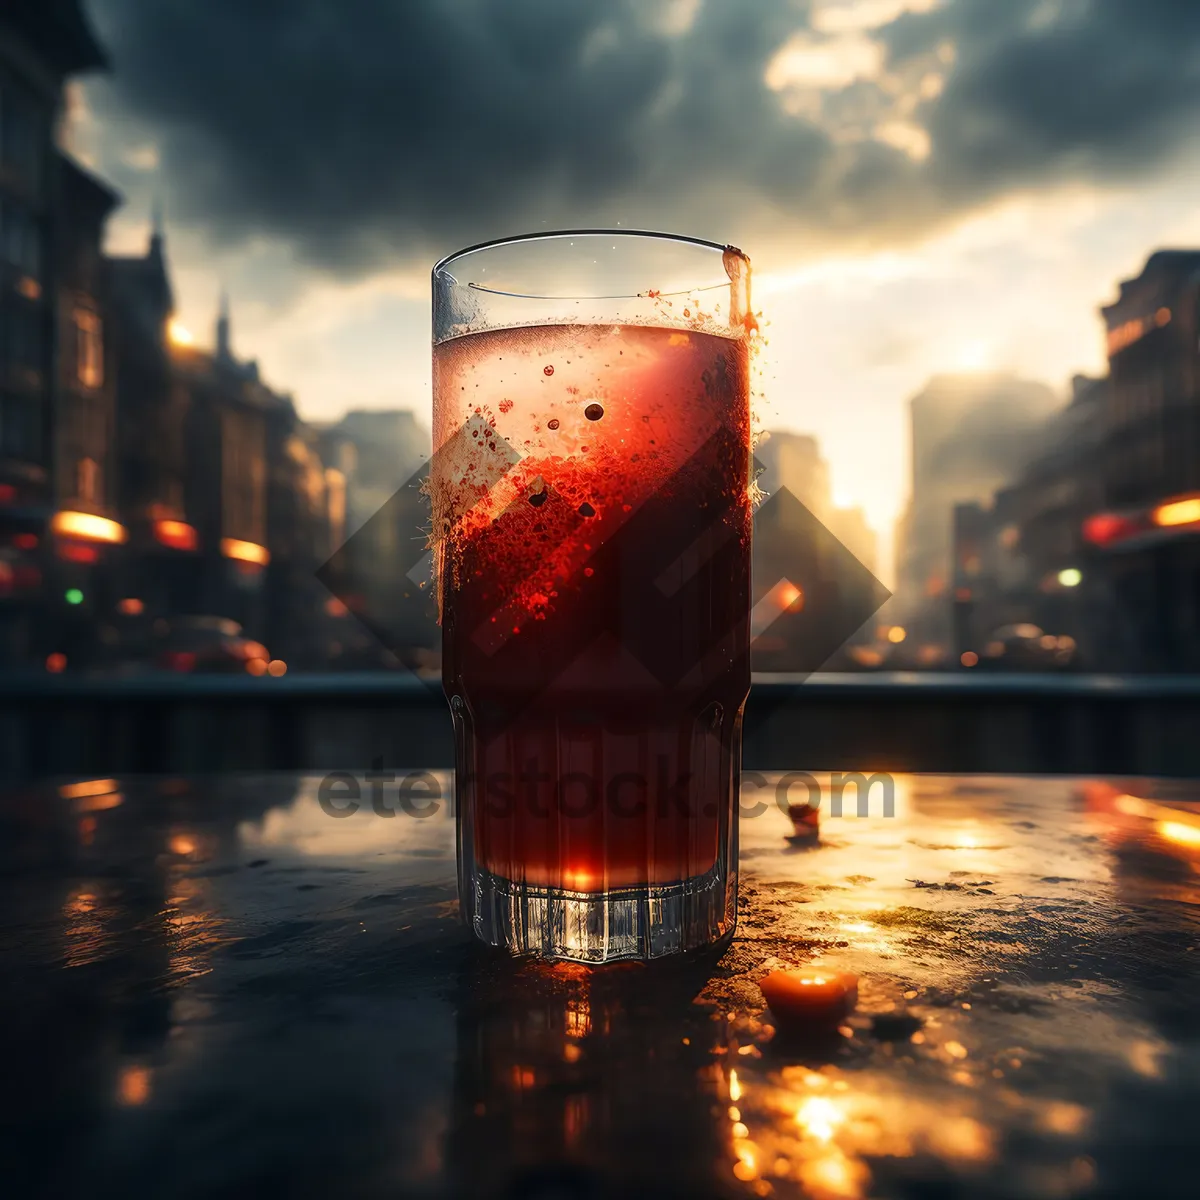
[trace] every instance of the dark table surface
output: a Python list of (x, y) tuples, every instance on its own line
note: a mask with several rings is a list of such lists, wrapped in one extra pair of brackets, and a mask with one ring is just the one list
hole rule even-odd
[[(895, 816), (825, 818), (818, 846), (790, 843), (791, 824), (776, 806), (741, 821), (743, 881), (739, 935), (720, 961), (673, 968), (517, 965), (475, 948), (456, 920), (452, 821), (444, 804), (433, 817), (326, 816), (313, 778), (263, 777), (51, 781), (0, 796), (0, 945), (3, 949), (0, 1134), (8, 1196), (661, 1197), (757, 1196), (1035, 1197), (1195, 1195), (1200, 1111), (1200, 803), (1200, 788), (1151, 782), (897, 776)], [(797, 1044), (776, 1034), (755, 982), (769, 967), (816, 962), (861, 975), (859, 1009), (836, 1031)]]

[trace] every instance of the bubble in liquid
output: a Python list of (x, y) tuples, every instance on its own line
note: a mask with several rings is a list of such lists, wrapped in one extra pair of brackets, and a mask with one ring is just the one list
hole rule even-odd
[(529, 500), (532, 505), (539, 506), (544, 503), (547, 497), (547, 493), (543, 490), (530, 495)]
[(549, 364), (544, 367), (543, 372), (545, 376), (552, 376), (554, 373), (554, 366)]
[(584, 414), (587, 419), (591, 421), (599, 421), (604, 415), (604, 408), (599, 402), (591, 402), (585, 407)]
[(557, 430), (560, 426), (560, 422), (556, 417), (547, 422), (547, 428), (551, 430)]
[(594, 569), (590, 567), (585, 567), (584, 572), (585, 576), (590, 577), (594, 576)]
[(586, 501), (579, 505), (577, 510), (579, 514), (584, 517), (591, 517), (595, 515), (595, 510), (591, 504)]

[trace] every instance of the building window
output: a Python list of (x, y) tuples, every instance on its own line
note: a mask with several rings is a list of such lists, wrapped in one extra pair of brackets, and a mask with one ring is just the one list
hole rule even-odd
[(37, 424), (41, 409), (32, 398), (9, 394), (0, 396), (0, 456), (36, 461), (40, 441)]
[(36, 193), (40, 190), (42, 158), (42, 130), (38, 107), (27, 97), (14, 89), (4, 93), (0, 107), (0, 161), (19, 175), (30, 192)]
[(31, 213), (25, 206), (6, 197), (0, 204), (0, 259), (35, 281), (39, 279), (41, 274), (40, 228)]
[(103, 357), (102, 324), (100, 317), (94, 312), (85, 308), (77, 308), (74, 313), (76, 377), (81, 385), (88, 388), (100, 388), (103, 384)]
[(222, 525), (228, 536), (260, 543), (265, 542), (265, 428), (260, 417), (248, 413), (228, 410), (222, 415)]
[(6, 306), (0, 317), (0, 335), (4, 343), (0, 348), (0, 357), (7, 360), (8, 366), (26, 377), (31, 373), (40, 374), (43, 366), (43, 349), (42, 312), (33, 305), (22, 302), (13, 302)]
[(92, 458), (85, 458), (78, 461), (76, 465), (76, 494), (78, 499), (85, 502), (93, 503), (97, 500), (99, 473), (98, 464)]

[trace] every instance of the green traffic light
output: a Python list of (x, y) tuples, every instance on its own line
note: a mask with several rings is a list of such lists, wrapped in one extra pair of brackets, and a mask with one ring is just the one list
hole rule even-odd
[(70, 588), (65, 593), (66, 602), (71, 605), (78, 605), (82, 603), (84, 599), (84, 594), (79, 588)]

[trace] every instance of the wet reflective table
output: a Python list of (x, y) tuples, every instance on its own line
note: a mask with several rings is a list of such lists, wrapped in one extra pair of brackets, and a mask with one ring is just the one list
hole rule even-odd
[[(55, 781), (0, 797), (3, 1113), (0, 1122), (7, 1194), (15, 1196), (660, 1197), (758, 1196), (1033, 1197), (1196, 1195), (1193, 1121), (1200, 1112), (1200, 804), (1200, 789), (1141, 781), (896, 777), (890, 818), (876, 790), (866, 816), (823, 817), (819, 843), (799, 841), (775, 801), (778, 780), (752, 781), (741, 826), (743, 890), (738, 938), (719, 961), (672, 969), (515, 965), (476, 950), (456, 920), (452, 832), (442, 774), (381, 784), (379, 817), (364, 782), (359, 811), (334, 818), (322, 809), (315, 777)], [(814, 962), (861, 976), (859, 1009), (826, 1036), (786, 1037), (775, 1029), (754, 981), (771, 968)]]

